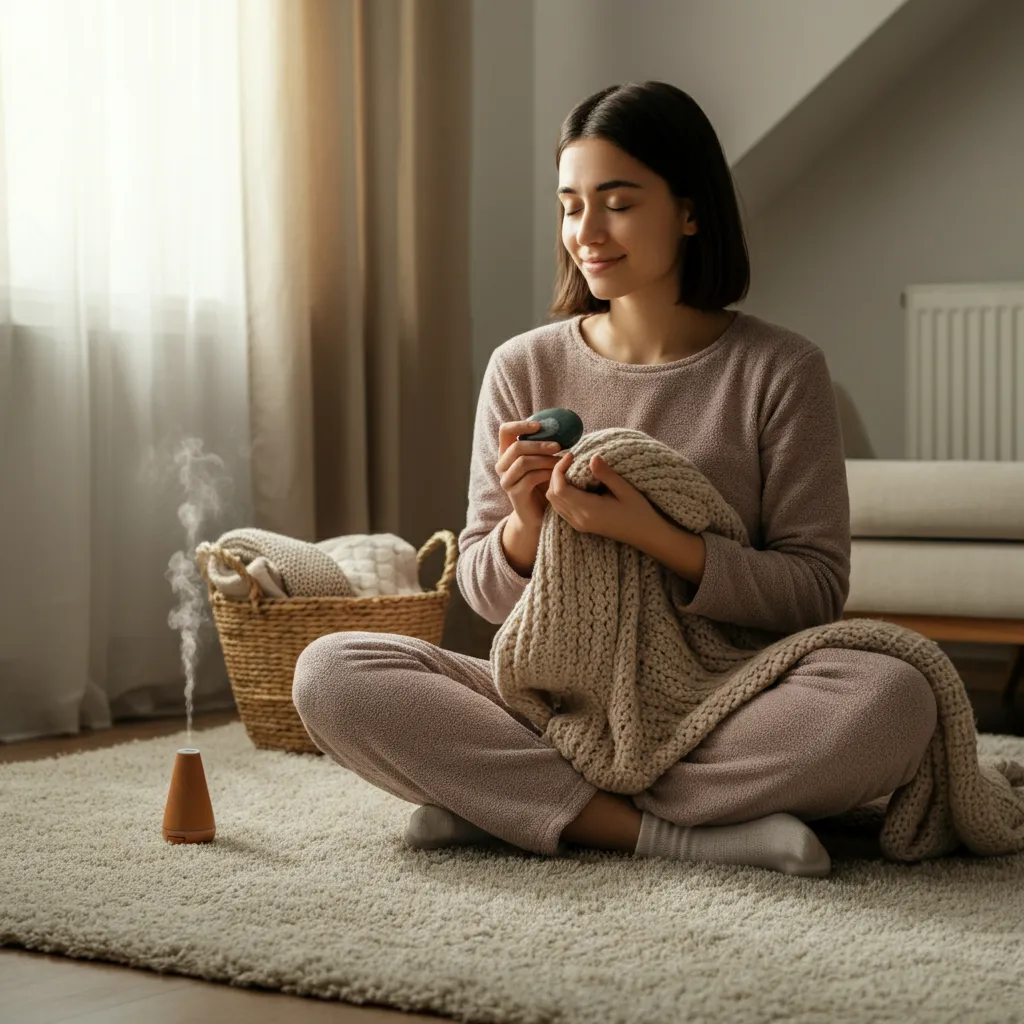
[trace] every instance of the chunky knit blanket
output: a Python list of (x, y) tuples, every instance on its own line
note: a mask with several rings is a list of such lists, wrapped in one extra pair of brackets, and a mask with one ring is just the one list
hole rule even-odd
[[(559, 750), (592, 785), (612, 793), (635, 794), (645, 789), (668, 768), (693, 750), (729, 713), (778, 680), (807, 653), (825, 647), (850, 648), (893, 655), (915, 666), (931, 684), (939, 711), (936, 729), (915, 777), (889, 798), (878, 839), (885, 858), (907, 862), (950, 854), (963, 844), (979, 855), (1024, 852), (1024, 767), (1012, 760), (979, 764), (974, 715), (963, 682), (939, 645), (915, 631), (879, 620), (854, 618), (813, 627), (782, 637), (685, 612), (693, 586), (636, 548), (598, 535), (579, 533), (549, 506), (545, 514), (533, 575), (522, 596), (492, 640), (490, 661), (497, 689), (506, 702), (532, 720), (548, 744)], [(577, 487), (596, 492), (601, 486), (589, 469), (591, 455), (598, 454), (679, 527), (697, 533), (707, 530), (750, 545), (743, 521), (692, 462), (644, 432), (613, 428), (583, 435), (566, 478)]]

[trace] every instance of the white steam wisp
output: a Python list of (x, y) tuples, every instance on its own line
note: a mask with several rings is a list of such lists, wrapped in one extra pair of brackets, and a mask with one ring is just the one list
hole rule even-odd
[(186, 499), (177, 510), (178, 519), (186, 529), (187, 551), (179, 550), (172, 555), (165, 575), (179, 599), (179, 606), (168, 614), (168, 626), (181, 631), (181, 660), (186, 680), (185, 691), (188, 745), (192, 747), (191, 728), (199, 632), (204, 617), (205, 587), (194, 561), (199, 531), (208, 513), (220, 515), (221, 501), (217, 487), (218, 479), (214, 470), (224, 471), (224, 462), (215, 454), (203, 452), (203, 441), (198, 438), (186, 438), (180, 445), (174, 457), (180, 481), (185, 491)]

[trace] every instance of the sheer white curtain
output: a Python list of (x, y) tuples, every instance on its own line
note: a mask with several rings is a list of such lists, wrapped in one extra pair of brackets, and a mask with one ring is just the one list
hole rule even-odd
[[(248, 0), (0, 0), (0, 525), (4, 542), (0, 588), (0, 740), (108, 727), (117, 717), (184, 712), (180, 635), (167, 621), (179, 602), (165, 573), (176, 550), (190, 554), (178, 507), (197, 500), (205, 516), (199, 540), (251, 521), (248, 323), (253, 315), (243, 190), (261, 187), (244, 173), (243, 22), (272, 27), (271, 4)], [(201, 626), (196, 709), (233, 704), (212, 623)], [(191, 495), (173, 458), (190, 439), (223, 462), (194, 462)], [(247, 56), (250, 74), (260, 78), (260, 47), (252, 35)], [(217, 491), (197, 496), (196, 481)]]
[[(181, 714), (185, 706), (180, 633), (167, 619), (182, 610), (194, 622), (195, 603), (171, 587), (169, 564), (188, 563), (195, 542), (247, 524), (312, 541), (347, 533), (394, 532), (419, 547), (438, 527), (459, 531), (464, 515), (474, 411), (467, 251), (472, 0), (0, 0), (0, 742), (104, 727), (128, 715)], [(195, 709), (233, 704), (202, 581), (195, 575), (201, 612)], [(473, 619), (456, 596), (452, 626), (477, 641)], [(425, 582), (433, 584), (444, 565), (439, 554)], [(194, 538), (182, 523), (204, 515)], [(422, 423), (434, 423), (427, 448)]]

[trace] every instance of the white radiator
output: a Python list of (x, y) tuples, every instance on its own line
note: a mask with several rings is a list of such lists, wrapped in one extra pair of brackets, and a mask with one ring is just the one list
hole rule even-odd
[(905, 309), (907, 406), (905, 457), (909, 459), (1024, 461), (1024, 282), (1020, 283), (907, 285), (901, 300)]

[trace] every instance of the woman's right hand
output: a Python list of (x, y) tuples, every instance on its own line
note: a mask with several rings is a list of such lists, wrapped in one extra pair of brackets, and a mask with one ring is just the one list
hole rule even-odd
[(499, 457), (494, 467), (499, 476), (501, 487), (508, 495), (518, 518), (524, 526), (539, 532), (546, 508), (549, 503), (545, 494), (562, 446), (557, 442), (538, 442), (516, 439), (519, 434), (533, 433), (541, 428), (528, 426), (530, 421), (502, 423), (499, 427)]

